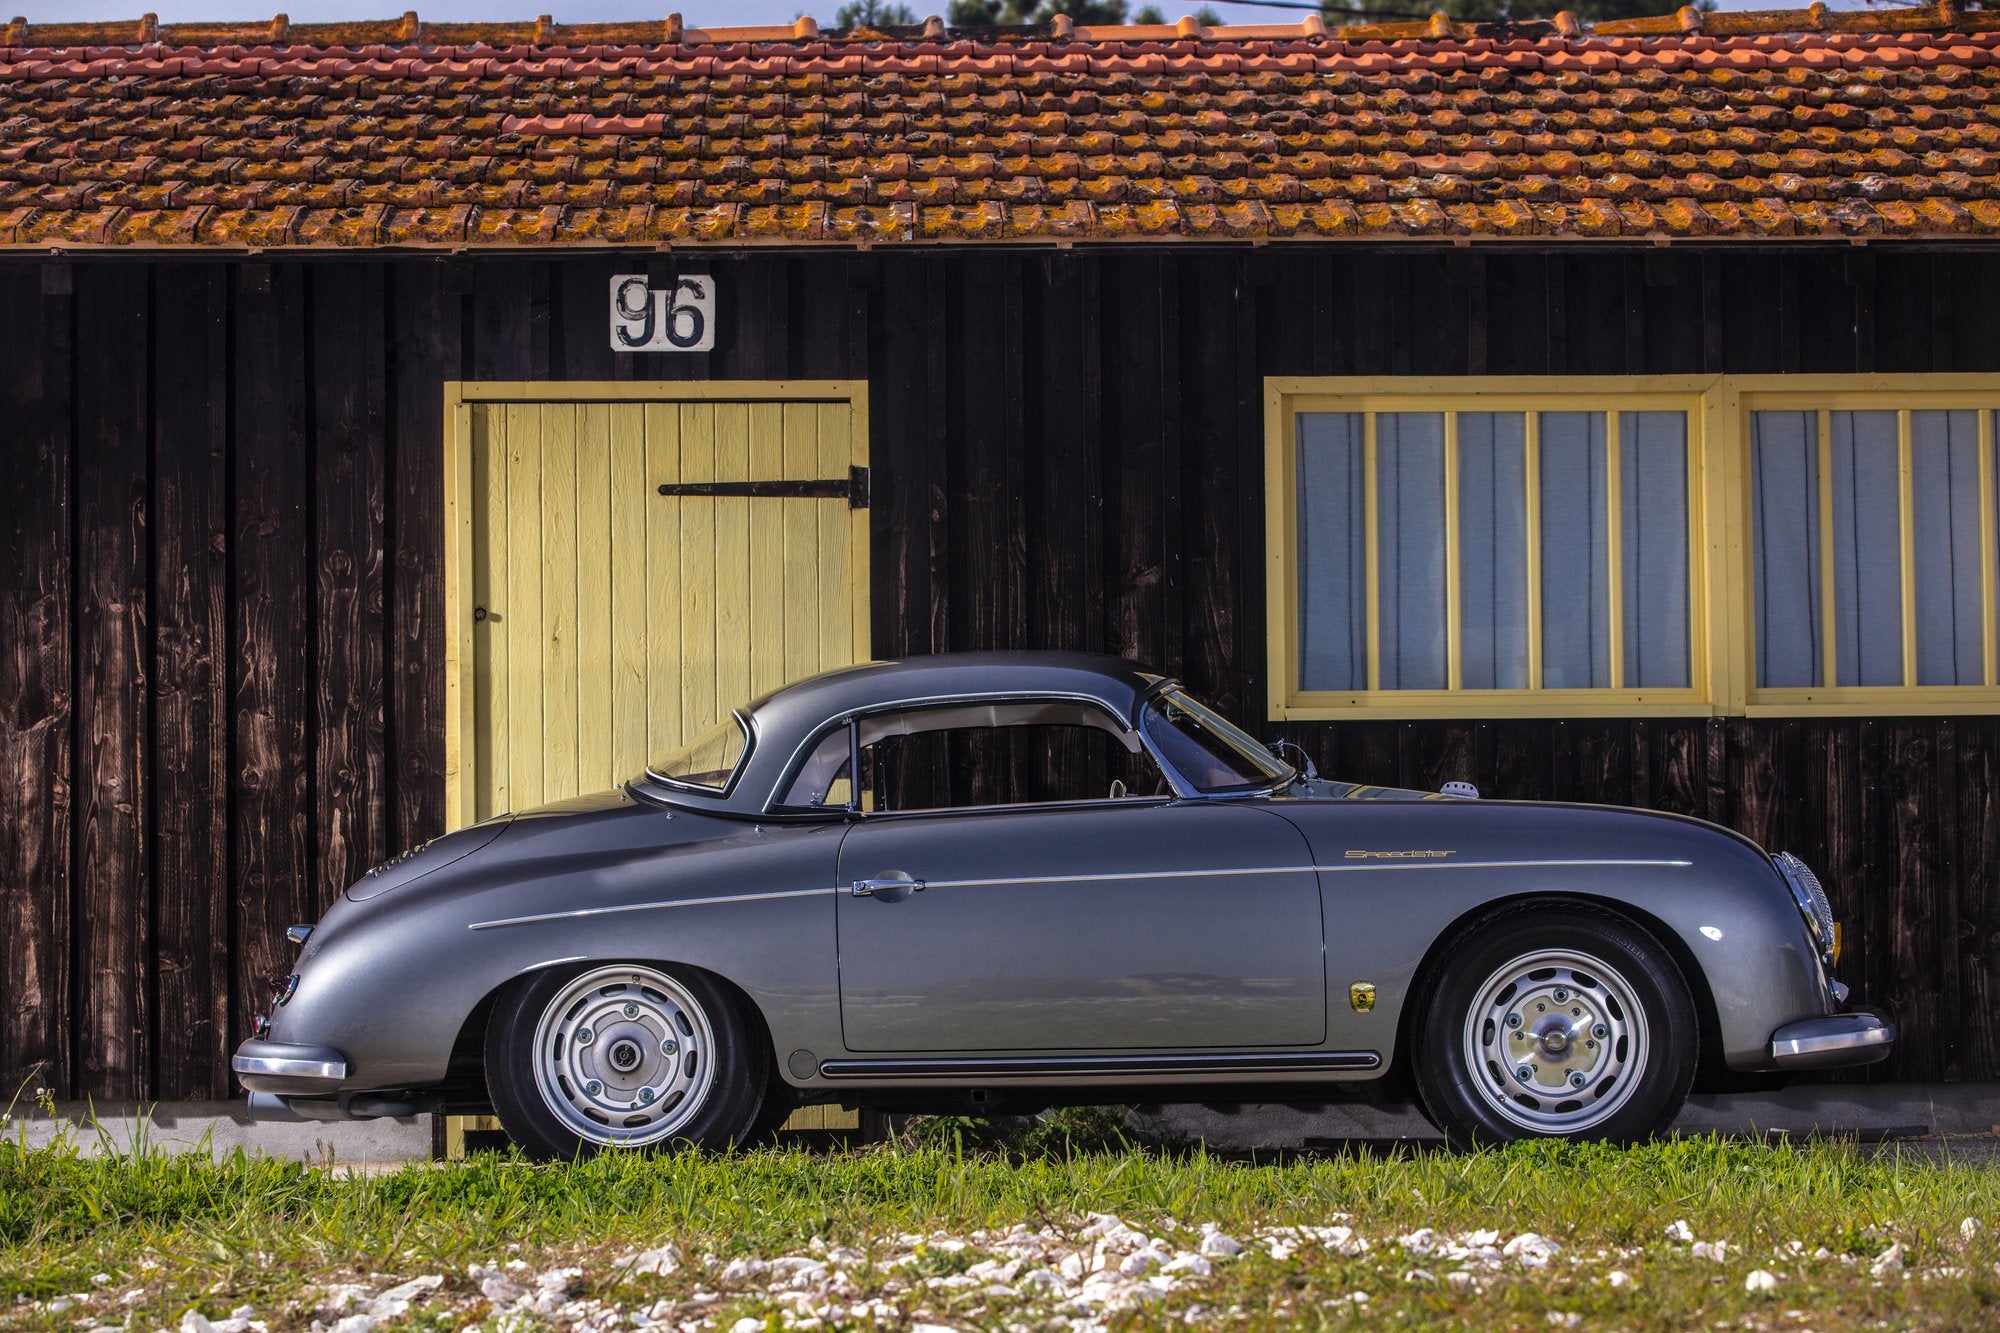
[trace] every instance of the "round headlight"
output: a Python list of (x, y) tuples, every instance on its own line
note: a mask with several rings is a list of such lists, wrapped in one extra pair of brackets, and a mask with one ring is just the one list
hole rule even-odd
[(1830, 956), (1835, 948), (1836, 928), (1828, 898), (1815, 874), (1801, 859), (1788, 852), (1780, 852), (1773, 859), (1790, 887), (1795, 900), (1823, 956)]

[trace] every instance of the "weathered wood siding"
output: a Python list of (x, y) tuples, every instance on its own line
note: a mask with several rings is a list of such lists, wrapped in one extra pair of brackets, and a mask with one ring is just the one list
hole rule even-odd
[[(1132, 653), (1173, 670), (1264, 731), (1260, 384), (1270, 374), (1525, 374), (2000, 370), (1989, 314), (2000, 305), (2000, 253), (1737, 247), (1707, 251), (1449, 251), (1362, 247), (715, 255), (722, 311), (719, 349), (700, 356), (612, 354), (605, 344), (608, 276), (663, 257), (237, 261), (0, 259), (0, 581), (0, 1088), (39, 1080), (63, 1095), (177, 1098), (229, 1095), (227, 1056), (290, 956), (281, 929), (314, 914), (364, 867), (442, 827), (441, 383), (447, 379), (867, 377), (873, 387), (875, 652), (1053, 646)], [(1493, 795), (1620, 801), (1702, 815), (1797, 851), (1822, 870), (1852, 931), (1849, 974), (1863, 998), (1895, 1010), (1908, 1035), (1882, 1077), (2000, 1078), (2000, 718), (1814, 721), (1359, 722), (1288, 727), (1330, 773), (1420, 787), (1465, 776)]]

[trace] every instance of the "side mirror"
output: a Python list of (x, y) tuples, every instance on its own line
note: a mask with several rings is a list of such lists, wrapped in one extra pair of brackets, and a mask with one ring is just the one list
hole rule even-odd
[(1287, 751), (1297, 754), (1299, 762), (1297, 766), (1306, 780), (1311, 781), (1317, 780), (1319, 775), (1313, 761), (1304, 749), (1295, 743), (1280, 739), (1269, 741), (1267, 748), (1273, 755), (1288, 762)]

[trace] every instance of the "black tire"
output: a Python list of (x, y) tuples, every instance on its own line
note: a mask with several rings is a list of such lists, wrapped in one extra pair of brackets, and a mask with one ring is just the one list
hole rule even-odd
[(1417, 1004), (1412, 1020), (1414, 1079), (1424, 1112), (1458, 1148), (1538, 1137), (1641, 1142), (1663, 1130), (1680, 1110), (1691, 1085), (1698, 1057), (1698, 1023), (1687, 983), (1669, 955), (1644, 932), (1618, 917), (1581, 909), (1551, 909), (1491, 921), (1464, 936)]
[(763, 1102), (770, 1060), (760, 1025), (740, 995), (708, 975), (670, 964), (606, 964), (533, 976), (500, 998), (487, 1031), (484, 1069), (494, 1109), (511, 1138), (536, 1160), (569, 1160), (603, 1151), (694, 1147), (720, 1150), (746, 1140)]

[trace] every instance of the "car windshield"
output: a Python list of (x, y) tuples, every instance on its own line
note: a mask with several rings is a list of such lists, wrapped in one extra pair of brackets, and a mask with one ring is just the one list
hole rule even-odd
[(726, 791), (748, 752), (749, 728), (739, 713), (707, 730), (677, 752), (649, 766), (648, 776), (677, 786), (719, 792)]
[(1191, 786), (1203, 794), (1264, 790), (1290, 780), (1295, 771), (1237, 728), (1175, 686), (1148, 699), (1142, 718), (1142, 728), (1162, 757)]

